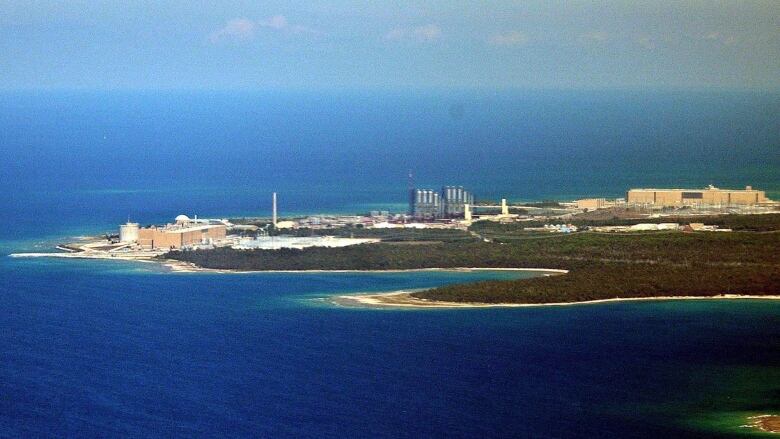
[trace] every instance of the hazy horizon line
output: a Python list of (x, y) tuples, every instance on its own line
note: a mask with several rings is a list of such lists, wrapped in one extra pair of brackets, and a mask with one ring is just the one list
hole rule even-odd
[(767, 88), (711, 86), (690, 87), (686, 86), (648, 87), (622, 86), (607, 87), (601, 86), (587, 87), (545, 86), (365, 86), (343, 87), (279, 87), (270, 86), (266, 87), (215, 87), (211, 88), (195, 87), (47, 87), (33, 88), (29, 87), (9, 88), (0, 87), (0, 93), (6, 94), (19, 93), (31, 94), (36, 93), (128, 93), (160, 92), (169, 93), (278, 93), (282, 92), (299, 93), (322, 93), (383, 92), (568, 92), (626, 92), (637, 93), (690, 92), (705, 93), (709, 92), (755, 94), (780, 94), (780, 87)]

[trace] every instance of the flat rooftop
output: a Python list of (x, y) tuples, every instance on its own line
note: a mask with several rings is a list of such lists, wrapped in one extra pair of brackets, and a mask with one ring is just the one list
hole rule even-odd
[(738, 192), (742, 192), (761, 191), (760, 189), (750, 188), (732, 189), (712, 187), (707, 187), (705, 188), (633, 188), (628, 191), (686, 191), (690, 192), (695, 191), (719, 191)]
[(162, 227), (153, 227), (165, 233), (180, 233), (192, 231), (205, 230), (213, 228), (222, 227), (226, 227), (221, 224), (205, 224), (203, 225), (194, 225), (190, 226), (176, 225), (169, 225)]

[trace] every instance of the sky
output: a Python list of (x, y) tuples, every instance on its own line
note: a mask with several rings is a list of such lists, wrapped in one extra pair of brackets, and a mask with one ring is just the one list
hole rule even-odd
[(607, 88), (780, 90), (780, 0), (685, 1), (458, 1), (236, 1), (70, 1), (0, 0), (0, 90), (92, 89), (96, 90), (135, 89), (258, 90), (270, 89), (417, 88), (530, 88), (594, 89)]

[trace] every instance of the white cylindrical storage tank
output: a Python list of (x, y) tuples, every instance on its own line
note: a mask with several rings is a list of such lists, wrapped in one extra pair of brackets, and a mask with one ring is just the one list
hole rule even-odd
[(119, 236), (120, 242), (130, 243), (133, 242), (137, 242), (139, 237), (139, 223), (128, 223), (120, 225)]

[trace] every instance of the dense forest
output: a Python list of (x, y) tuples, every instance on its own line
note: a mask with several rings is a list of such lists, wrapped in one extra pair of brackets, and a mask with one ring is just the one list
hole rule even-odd
[(354, 238), (373, 238), (388, 242), (411, 241), (433, 241), (440, 242), (463, 241), (471, 241), (475, 239), (472, 235), (463, 230), (451, 229), (430, 229), (396, 228), (378, 229), (358, 227), (342, 227), (338, 228), (328, 228), (322, 229), (302, 228), (291, 230), (270, 231), (272, 235), (288, 235), (301, 237), (312, 236), (330, 236)]
[[(365, 228), (361, 226), (348, 226), (344, 227), (309, 228), (305, 227), (293, 229), (276, 229), (269, 227), (262, 232), (272, 236), (294, 236), (298, 237), (319, 236), (329, 236), (353, 238), (372, 238), (390, 242), (405, 241), (469, 241), (475, 239), (473, 235), (464, 230), (452, 229), (381, 228)], [(239, 219), (232, 219), (231, 222), (238, 224), (251, 224), (263, 227), (268, 225), (262, 221), (250, 221)], [(258, 236), (261, 231), (241, 231), (236, 233), (245, 236)]]
[(731, 233), (693, 233), (660, 232), (614, 235), (589, 233), (537, 235), (536, 239), (520, 239), (502, 243), (477, 240), (459, 240), (439, 242), (404, 242), (369, 244), (338, 248), (321, 248), (269, 250), (236, 250), (225, 248), (167, 253), (164, 257), (193, 263), (204, 268), (247, 270), (376, 270), (432, 268), (479, 267), (489, 268), (512, 267), (562, 268), (572, 271), (565, 275), (510, 281), (483, 282), (442, 287), (414, 294), (421, 298), (455, 301), (482, 302), (550, 302), (661, 295), (714, 295), (727, 293), (780, 294), (780, 233), (735, 232)]
[(314, 247), (305, 249), (255, 250), (238, 250), (223, 248), (208, 250), (176, 251), (165, 254), (165, 258), (187, 261), (206, 268), (254, 270), (345, 269), (363, 270), (384, 269), (407, 269), (437, 267), (524, 267), (575, 268), (585, 264), (611, 262), (659, 264), (664, 263), (718, 265), (772, 265), (780, 263), (780, 234), (740, 232), (728, 233), (696, 233), (659, 232), (617, 235), (582, 233), (568, 235), (560, 234), (545, 234), (536, 239), (527, 239), (509, 243), (489, 243), (476, 240), (433, 243), (389, 243), (367, 244), (337, 248)]
[(460, 302), (499, 303), (561, 303), (616, 298), (674, 296), (712, 296), (724, 294), (780, 295), (780, 265), (717, 266), (701, 264), (651, 264), (603, 263), (579, 267), (566, 274), (510, 281), (489, 281), (445, 286), (411, 294), (421, 299)]

